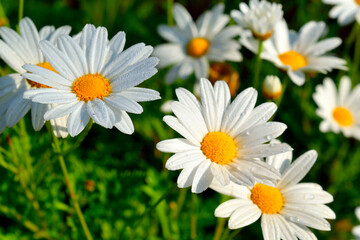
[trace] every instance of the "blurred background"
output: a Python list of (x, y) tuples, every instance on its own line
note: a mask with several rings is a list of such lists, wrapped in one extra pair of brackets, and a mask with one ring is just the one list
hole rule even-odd
[[(164, 164), (171, 154), (162, 154), (154, 148), (158, 141), (174, 137), (175, 133), (161, 120), (165, 114), (160, 111), (160, 106), (168, 100), (176, 98), (174, 90), (179, 87), (184, 87), (192, 91), (196, 80), (194, 76), (185, 81), (178, 80), (174, 85), (166, 85), (164, 81), (165, 69), (140, 85), (160, 91), (162, 100), (142, 104), (145, 113), (138, 115), (130, 114), (135, 126), (135, 133), (130, 136), (121, 133), (115, 129), (107, 130), (95, 124), (79, 148), (68, 153), (65, 157), (71, 180), (86, 220), (94, 239), (174, 239), (214, 239), (222, 231), (218, 239), (262, 239), (260, 221), (238, 231), (228, 231), (226, 219), (217, 219), (214, 215), (215, 208), (228, 198), (210, 190), (198, 195), (192, 194), (190, 189), (177, 189), (176, 182), (179, 171), (172, 172), (165, 169)], [(82, 230), (69, 199), (61, 170), (51, 146), (51, 140), (45, 129), (39, 132), (32, 130), (30, 113), (24, 121), (0, 135), (0, 240), (27, 239), (85, 239)], [(358, 141), (346, 138), (340, 134), (319, 132), (320, 119), (315, 113), (316, 106), (311, 97), (317, 84), (322, 83), (325, 76), (320, 74), (312, 76), (305, 86), (299, 87), (290, 82), (274, 119), (289, 125), (280, 139), (294, 147), (294, 159), (307, 150), (314, 149), (320, 153), (317, 162), (302, 182), (317, 182), (334, 196), (335, 201), (329, 205), (336, 213), (337, 219), (331, 221), (332, 232), (314, 232), (319, 239), (352, 239), (351, 228), (359, 223), (354, 214), (355, 207), (360, 205), (360, 145)], [(119, 31), (126, 31), (126, 48), (140, 42), (154, 46), (164, 42), (157, 32), (157, 25), (167, 23), (167, 0), (146, 1), (138, 0), (24, 0), (24, 16), (30, 17), (39, 29), (46, 25), (71, 25), (73, 36), (88, 23), (107, 27), (110, 38)], [(298, 0), (294, 1), (274, 1), (283, 4), (284, 16), (290, 28), (297, 30), (310, 20), (325, 21), (329, 27), (327, 37), (339, 36), (346, 42), (353, 26), (340, 27), (335, 20), (327, 18), (331, 7), (318, 0)], [(242, 47), (243, 63), (229, 63), (239, 77), (234, 80), (239, 87), (232, 90), (237, 93), (252, 85), (254, 54)], [(221, 1), (225, 4), (225, 11), (228, 15), (232, 9), (238, 9), (239, 1), (182, 0), (178, 2), (184, 5), (195, 19), (203, 12)], [(19, 2), (14, 0), (0, 0), (0, 24), (16, 29), (18, 22)], [(277, 75), (281, 80), (287, 76), (270, 63), (263, 61), (260, 80), (267, 75)], [(332, 53), (351, 62), (354, 52), (352, 44), (343, 44)], [(71, 146), (79, 139), (69, 137), (61, 142), (63, 149)], [(0, 59), (1, 77), (13, 71)], [(328, 75), (338, 83), (344, 72), (334, 71)], [(353, 67), (350, 63), (348, 75), (352, 76)], [(260, 96), (257, 104), (267, 101)]]

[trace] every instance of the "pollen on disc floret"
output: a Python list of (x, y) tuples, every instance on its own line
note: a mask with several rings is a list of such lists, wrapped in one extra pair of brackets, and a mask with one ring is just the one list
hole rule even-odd
[(217, 163), (222, 165), (230, 163), (236, 156), (237, 152), (237, 147), (234, 141), (228, 134), (221, 132), (210, 132), (204, 137), (202, 142), (201, 143), (201, 149), (205, 156), (213, 162)]
[(295, 51), (291, 50), (279, 55), (279, 58), (284, 65), (288, 65), (291, 66), (292, 70), (295, 71), (300, 68), (305, 67), (307, 64), (306, 60), (302, 55)]
[(85, 101), (85, 102), (94, 100), (95, 98), (102, 99), (110, 95), (111, 91), (110, 81), (106, 78), (97, 73), (95, 74), (87, 74), (80, 77), (75, 80), (72, 86), (72, 92), (75, 93), (78, 98), (79, 101)]
[(280, 192), (277, 188), (266, 185), (265, 184), (257, 183), (253, 188), (251, 191), (251, 198), (252, 202), (258, 206), (262, 212), (262, 213), (269, 214), (274, 214), (279, 213), (282, 208), (284, 204), (283, 198)]

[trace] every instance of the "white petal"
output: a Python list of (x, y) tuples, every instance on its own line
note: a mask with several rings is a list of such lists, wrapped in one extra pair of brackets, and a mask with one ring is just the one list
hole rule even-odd
[(126, 97), (119, 95), (111, 95), (111, 96), (104, 98), (104, 101), (115, 108), (126, 111), (132, 113), (139, 114), (143, 112), (143, 109), (140, 104), (139, 104), (135, 101)]
[(132, 87), (134, 88), (130, 88), (123, 91), (121, 91), (121, 95), (125, 97), (133, 100), (137, 102), (151, 101), (161, 99), (160, 94), (160, 93), (152, 89), (142, 88), (136, 87)]
[(65, 104), (78, 101), (76, 96), (74, 93), (68, 92), (59, 92), (61, 91), (54, 92), (56, 91), (51, 92), (47, 91), (47, 92), (37, 94), (33, 96), (32, 96), (31, 100), (34, 102), (36, 102), (44, 104), (50, 104), (54, 103), (59, 104)]
[(254, 146), (250, 148), (244, 149), (240, 149), (238, 153), (242, 158), (247, 159), (257, 158), (261, 158), (269, 156), (276, 154), (287, 152), (292, 150), (293, 149), (286, 144), (270, 145), (272, 144), (261, 144), (263, 145)]
[(200, 193), (206, 190), (210, 185), (213, 179), (213, 175), (210, 167), (211, 161), (207, 160), (206, 160), (202, 162), (198, 167), (193, 180), (192, 187), (191, 191), (194, 193)]
[(313, 216), (300, 211), (295, 211), (285, 208), (284, 207), (281, 211), (281, 215), (282, 215), (289, 220), (295, 223), (311, 227), (319, 230), (328, 231), (330, 230), (330, 225), (325, 219)]
[(276, 240), (280, 239), (279, 235), (279, 231), (275, 220), (272, 215), (264, 214), (263, 214), (261, 218), (261, 226), (264, 239), (265, 240)]
[[(126, 112), (121, 110), (120, 112), (120, 116), (121, 120), (113, 125), (120, 131), (126, 134), (132, 134), (134, 131), (134, 127), (130, 117), (129, 116)], [(117, 111), (114, 111), (115, 114), (117, 114)]]
[(252, 203), (250, 200), (238, 199), (231, 199), (219, 205), (215, 210), (215, 216), (218, 217), (226, 218), (231, 216), (238, 208), (244, 207), (248, 207), (252, 205)]
[(217, 104), (216, 102), (214, 90), (209, 80), (202, 78), (201, 80), (200, 78), (201, 98), (202, 112), (209, 132), (211, 132), (219, 130), (220, 129), (216, 129), (218, 121), (217, 110)]
[(126, 36), (125, 32), (120, 31), (111, 39), (109, 43), (110, 47), (114, 54), (119, 54), (123, 51), (125, 44), (126, 39), (125, 36)]
[(275, 112), (277, 108), (276, 104), (272, 102), (266, 102), (254, 108), (252, 112), (250, 114), (246, 121), (237, 131), (240, 132), (244, 131), (250, 128), (250, 127), (259, 125), (264, 123), (268, 121)]
[(19, 24), (19, 28), (21, 35), (24, 39), (28, 45), (31, 50), (34, 59), (36, 59), (40, 62), (42, 60), (42, 56), (39, 49), (38, 44), (40, 40), (39, 34), (33, 22), (27, 17), (26, 17), (21, 20)]
[[(45, 82), (49, 85), (48, 86), (54, 85), (55, 87), (53, 88), (56, 88), (56, 86), (61, 85), (59, 88), (66, 86), (68, 87), (72, 85), (73, 81), (71, 81), (52, 71), (42, 67), (34, 65), (24, 65), (23, 68), (29, 72), (31, 73), (24, 73), (22, 77), (31, 79), (33, 75), (38, 75), (39, 75), (38, 79), (43, 79), (45, 79), (41, 81), (47, 81)], [(37, 80), (37, 79), (35, 79), (35, 76), (34, 77), (34, 80)]]
[(229, 220), (229, 228), (232, 229), (237, 229), (251, 224), (260, 218), (261, 214), (261, 212), (259, 208), (255, 205), (253, 203), (249, 203), (249, 205), (244, 205), (237, 208), (231, 216)]
[(9, 103), (9, 107), (6, 113), (6, 124), (8, 127), (12, 127), (20, 121), (30, 109), (31, 105), (31, 101), (22, 98), (22, 95), (20, 91), (17, 96), (13, 98), (13, 100)]
[(90, 41), (90, 45), (87, 45), (86, 52), (86, 57), (90, 73), (95, 74), (101, 71), (105, 61), (108, 51), (107, 43), (108, 39), (107, 37), (108, 37), (107, 29), (103, 27), (98, 27), (94, 33), (91, 40)]
[(70, 36), (66, 35), (65, 35), (58, 39), (58, 46), (61, 51), (66, 53), (68, 57), (72, 60), (72, 62), (75, 66), (76, 71), (77, 75), (76, 76), (77, 78), (89, 73), (88, 65), (86, 59), (84, 51), (81, 48)]
[(199, 149), (196, 150), (188, 150), (184, 152), (182, 152), (176, 153), (167, 160), (165, 167), (169, 170), (177, 170), (185, 168), (194, 167), (198, 166), (201, 163), (207, 159)]
[(286, 170), (278, 184), (278, 188), (280, 189), (297, 184), (308, 172), (311, 168), (315, 162), (317, 157), (317, 153), (315, 150), (311, 150), (303, 154), (292, 163), (290, 167)]
[(42, 40), (39, 45), (42, 52), (45, 57), (51, 65), (60, 75), (69, 80), (77, 79), (76, 78), (77, 74), (78, 76), (78, 71), (74, 66), (71, 59), (70, 60), (66, 54), (62, 52), (48, 41), (46, 40)]
[(187, 130), (179, 121), (176, 117), (170, 116), (165, 116), (163, 119), (164, 122), (177, 132), (188, 140), (193, 144), (199, 147), (200, 147), (200, 142), (194, 137), (192, 133)]
[(68, 104), (64, 104), (58, 105), (52, 108), (46, 112), (44, 116), (45, 120), (48, 120), (65, 116), (69, 115), (71, 113), (80, 106), (82, 106), (84, 103), (81, 101), (76, 101), (78, 102), (73, 102)]
[(73, 137), (77, 135), (81, 132), (82, 132), (84, 128), (85, 128), (89, 121), (90, 117), (87, 110), (86, 106), (87, 105), (83, 103), (75, 106), (74, 105), (74, 110), (70, 115), (67, 122), (67, 127), (70, 135)]
[(216, 179), (214, 178), (213, 182), (211, 183), (210, 188), (222, 194), (230, 196), (235, 198), (248, 200), (251, 193), (248, 187), (234, 183), (235, 182), (230, 182), (228, 185), (224, 186)]
[(31, 105), (31, 111), (32, 125), (35, 131), (39, 131), (41, 129), (45, 122), (44, 115), (47, 110), (48, 110), (48, 106), (47, 104), (33, 103)]
[(257, 91), (253, 88), (247, 88), (238, 95), (233, 102), (229, 105), (224, 114), (223, 118), (222, 127), (221, 131), (227, 131), (231, 130), (232, 137), (235, 137), (238, 128), (240, 128), (244, 120), (249, 116), (253, 109), (255, 105), (257, 96)]
[(296, 84), (296, 85), (301, 86), (305, 83), (305, 74), (299, 70), (297, 71), (288, 70), (287, 73), (292, 81)]
[(285, 124), (278, 122), (269, 122), (262, 124), (252, 127), (245, 132), (241, 133), (237, 137), (241, 143), (243, 148), (245, 148), (255, 146), (269, 141), (279, 136), (284, 132), (287, 127)]
[(162, 141), (158, 143), (157, 143), (156, 147), (159, 151), (166, 152), (174, 153), (181, 152), (189, 150), (195, 150), (200, 148), (198, 147), (193, 145), (192, 143), (185, 139), (181, 138), (174, 138), (176, 139), (171, 139)]
[(95, 98), (94, 100), (90, 101), (87, 102), (87, 109), (88, 113), (93, 120), (98, 124), (106, 128), (111, 128), (114, 126), (115, 122), (115, 115), (113, 111), (107, 106), (105, 102), (99, 99)]
[(197, 171), (197, 167), (187, 167), (189, 168), (184, 168), (179, 175), (177, 180), (177, 184), (179, 188), (185, 188), (191, 186), (196, 172)]

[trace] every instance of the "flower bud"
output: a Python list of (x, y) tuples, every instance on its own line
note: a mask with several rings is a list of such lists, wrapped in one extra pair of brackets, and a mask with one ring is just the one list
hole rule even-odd
[(280, 80), (277, 76), (270, 75), (266, 77), (262, 87), (262, 92), (264, 97), (268, 99), (275, 99), (279, 97), (282, 93), (282, 86)]

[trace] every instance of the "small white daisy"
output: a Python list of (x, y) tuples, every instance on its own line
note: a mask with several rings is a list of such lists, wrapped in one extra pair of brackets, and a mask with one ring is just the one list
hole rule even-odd
[[(264, 47), (261, 57), (271, 62), (279, 68), (285, 70), (292, 81), (299, 86), (303, 85), (305, 81), (305, 72), (319, 72), (324, 74), (335, 69), (347, 70), (346, 64), (345, 60), (337, 57), (324, 54), (340, 45), (342, 41), (337, 37), (330, 38), (318, 41), (326, 30), (326, 26), (324, 22), (316, 22), (312, 21), (307, 23), (300, 29), (299, 33), (289, 32), (288, 27), (285, 21), (281, 20), (275, 27), (274, 31), (271, 37), (263, 43)], [(241, 37), (241, 43), (250, 50), (257, 53), (258, 49), (258, 41), (246, 32)]]
[(360, 0), (322, 0), (322, 2), (326, 4), (335, 5), (331, 10), (328, 15), (332, 18), (337, 18), (339, 24), (342, 26), (352, 23), (360, 13)]
[(247, 187), (232, 183), (224, 187), (219, 182), (214, 181), (210, 187), (219, 192), (235, 198), (221, 204), (215, 211), (215, 216), (225, 218), (230, 217), (228, 225), (230, 229), (237, 229), (251, 224), (261, 217), (261, 224), (264, 240), (297, 239), (309, 240), (318, 238), (306, 227), (308, 227), (326, 231), (330, 231), (330, 224), (324, 219), (335, 219), (335, 213), (328, 207), (324, 205), (333, 201), (332, 195), (323, 190), (321, 186), (315, 183), (298, 183), (308, 172), (316, 161), (317, 155), (316, 151), (312, 150), (302, 155), (290, 165), (292, 158), (292, 153), (285, 153), (270, 157), (265, 161), (280, 171), (282, 177), (277, 182), (275, 186), (266, 185), (261, 183), (257, 183), (252, 187)]
[(132, 122), (127, 112), (139, 114), (144, 110), (138, 102), (160, 99), (159, 92), (149, 89), (134, 87), (154, 75), (157, 71), (155, 67), (158, 62), (157, 58), (149, 58), (153, 48), (142, 43), (133, 46), (124, 51), (125, 37), (124, 32), (119, 32), (109, 42), (106, 28), (102, 27), (96, 28), (92, 25), (86, 25), (82, 31), (79, 44), (71, 36), (63, 35), (58, 40), (58, 49), (48, 41), (41, 41), (39, 46), (49, 62), (59, 74), (34, 65), (25, 65), (24, 67), (29, 73), (22, 74), (24, 77), (38, 83), (52, 87), (26, 91), (24, 97), (36, 102), (50, 104), (50, 103), (59, 104), (45, 113), (44, 118), (48, 120), (68, 115), (67, 127), (71, 136), (76, 136), (84, 129), (91, 117), (96, 123), (106, 128), (116, 127), (122, 132), (129, 134), (133, 133), (134, 129)]
[(343, 76), (340, 82), (339, 91), (338, 93), (333, 80), (325, 77), (323, 85), (316, 85), (316, 92), (312, 95), (319, 108), (316, 111), (317, 115), (323, 119), (320, 125), (320, 131), (325, 132), (332, 131), (336, 133), (342, 132), (347, 137), (353, 137), (360, 140), (360, 85), (357, 85), (351, 93), (351, 81), (348, 76)]
[[(35, 25), (28, 17), (21, 19), (19, 26), (20, 34), (7, 27), (0, 27), (0, 35), (3, 40), (0, 40), (0, 57), (17, 73), (8, 75), (0, 78), (0, 113), (2, 116), (0, 122), (0, 133), (7, 127), (13, 127), (31, 108), (32, 125), (35, 130), (40, 130), (45, 122), (43, 117), (46, 110), (52, 106), (44, 104), (33, 103), (29, 100), (23, 99), (23, 95), (26, 90), (47, 87), (24, 78), (20, 74), (27, 72), (21, 67), (25, 64), (32, 64), (53, 70), (51, 66), (45, 59), (38, 46), (38, 42), (45, 39), (56, 45), (57, 40), (60, 35), (67, 34), (72, 30), (69, 26), (64, 26), (56, 29), (52, 26), (45, 26), (38, 32)], [(58, 136), (67, 137), (66, 127), (63, 125), (64, 119), (58, 119), (51, 122), (54, 129), (54, 133)]]
[[(358, 226), (355, 226), (352, 230), (353, 235), (355, 236), (356, 240), (360, 240), (360, 225), (356, 225)], [(360, 221), (360, 207), (357, 207), (355, 210), (355, 214), (358, 220)]]
[(165, 25), (160, 25), (158, 29), (159, 34), (170, 43), (162, 44), (155, 48), (153, 55), (160, 59), (159, 68), (163, 68), (171, 65), (175, 65), (166, 73), (165, 80), (168, 83), (173, 83), (177, 78), (186, 79), (195, 71), (196, 78), (208, 77), (209, 73), (209, 61), (223, 62), (227, 60), (237, 62), (243, 60), (239, 50), (241, 45), (232, 38), (240, 35), (241, 29), (237, 26), (225, 27), (229, 21), (229, 16), (223, 13), (225, 5), (221, 4), (216, 5), (211, 11), (207, 11), (201, 15), (195, 24), (191, 16), (183, 6), (176, 3), (173, 8), (173, 13), (177, 26), (174, 27)]
[(283, 17), (282, 4), (270, 3), (264, 0), (250, 0), (249, 6), (242, 2), (239, 6), (240, 11), (236, 10), (232, 10), (231, 13), (232, 18), (242, 27), (246, 29), (250, 29), (254, 37), (261, 40), (266, 40), (272, 35), (274, 27)]
[(292, 150), (288, 145), (280, 144), (275, 146), (265, 143), (281, 135), (286, 128), (285, 124), (277, 122), (267, 122), (277, 109), (276, 104), (269, 102), (254, 108), (258, 92), (253, 88), (249, 88), (240, 93), (231, 104), (229, 86), (223, 81), (216, 81), (214, 88), (207, 79), (200, 79), (201, 94), (201, 103), (188, 90), (181, 88), (177, 89), (176, 93), (179, 100), (172, 103), (171, 107), (176, 117), (172, 116), (165, 116), (163, 120), (172, 128), (184, 137), (162, 141), (157, 144), (158, 150), (175, 154), (167, 160), (165, 167), (170, 170), (176, 170), (183, 169), (177, 180), (178, 187), (184, 188), (192, 185), (192, 192), (199, 193), (207, 189), (214, 177), (223, 185), (228, 185), (232, 180), (240, 184), (253, 184), (255, 180), (264, 181), (278, 178), (279, 176), (276, 170), (258, 158)]

